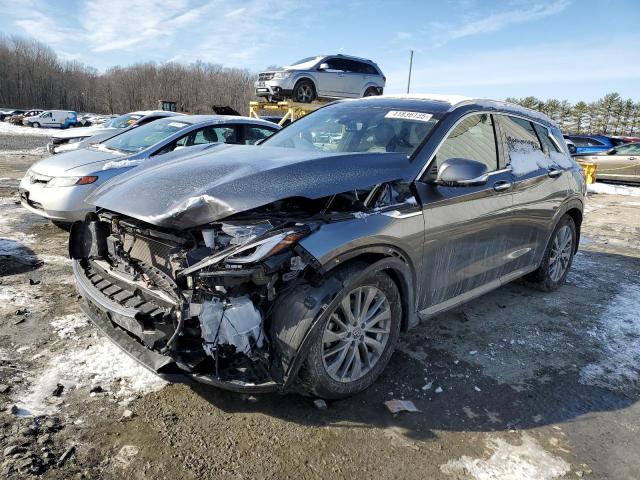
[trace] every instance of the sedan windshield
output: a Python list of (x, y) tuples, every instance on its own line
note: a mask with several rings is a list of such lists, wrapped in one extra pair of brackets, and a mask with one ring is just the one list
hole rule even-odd
[(128, 153), (133, 153), (141, 151), (163, 140), (178, 131), (186, 128), (191, 124), (170, 119), (160, 119), (139, 127), (136, 127), (96, 145)]
[(392, 105), (376, 106), (352, 103), (347, 101), (323, 108), (298, 120), (265, 141), (264, 145), (296, 149), (342, 153), (363, 152), (394, 153), (402, 152), (411, 155), (434, 127), (440, 116), (421, 109), (419, 105), (409, 111), (406, 107), (395, 109)]
[(130, 126), (144, 115), (138, 114), (125, 114), (117, 117), (111, 120), (104, 124), (105, 127), (114, 128), (125, 128)]

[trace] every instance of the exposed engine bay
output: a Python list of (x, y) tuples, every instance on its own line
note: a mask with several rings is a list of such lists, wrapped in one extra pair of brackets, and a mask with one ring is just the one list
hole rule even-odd
[[(75, 224), (71, 232), (70, 251), (80, 290), (92, 310), (91, 317), (106, 315), (108, 322), (139, 344), (171, 360), (178, 371), (191, 373), (201, 380), (242, 386), (281, 385), (294, 354), (286, 343), (275, 338), (289, 335), (297, 314), (316, 315), (329, 297), (339, 292), (339, 285), (324, 286), (314, 294), (305, 294), (288, 306), (286, 297), (300, 285), (323, 286), (323, 270), (315, 258), (297, 243), (329, 223), (361, 219), (368, 215), (383, 213), (398, 207), (415, 205), (414, 197), (406, 185), (386, 183), (366, 190), (358, 190), (315, 200), (296, 198), (282, 200), (196, 228), (180, 231), (154, 226), (133, 218), (106, 211), (88, 215), (85, 222)], [(273, 319), (276, 315), (288, 317), (276, 327)], [(148, 365), (159, 371), (159, 366)]]

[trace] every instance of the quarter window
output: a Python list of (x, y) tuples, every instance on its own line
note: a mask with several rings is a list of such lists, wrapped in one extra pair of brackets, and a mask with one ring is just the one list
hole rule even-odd
[(449, 134), (447, 138), (438, 150), (434, 159), (435, 168), (440, 165), (446, 160), (452, 158), (462, 158), (479, 161), (485, 164), (490, 172), (498, 169), (498, 165), (496, 143), (494, 127), (491, 115), (487, 114), (475, 114), (466, 118), (455, 127)]

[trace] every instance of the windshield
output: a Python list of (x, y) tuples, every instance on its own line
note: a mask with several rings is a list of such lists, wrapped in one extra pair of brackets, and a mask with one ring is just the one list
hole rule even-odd
[(190, 126), (190, 123), (181, 122), (170, 119), (160, 119), (132, 129), (96, 145), (113, 149), (127, 153), (133, 153), (141, 151), (163, 140), (178, 131)]
[(322, 58), (318, 56), (313, 56), (315, 57), (307, 57), (290, 64), (290, 66), (295, 66), (310, 62), (314, 61), (320, 58)]
[(105, 127), (114, 128), (125, 128), (130, 126), (135, 123), (139, 119), (144, 115), (138, 114), (124, 114), (113, 119), (109, 121), (104, 124)]
[(264, 142), (263, 145), (296, 149), (342, 153), (361, 152), (395, 153), (399, 152), (411, 155), (433, 128), (440, 117), (423, 109), (418, 105), (408, 111), (406, 105), (401, 109), (389, 105), (381, 106), (374, 106), (349, 102), (348, 101), (323, 108), (296, 121)]

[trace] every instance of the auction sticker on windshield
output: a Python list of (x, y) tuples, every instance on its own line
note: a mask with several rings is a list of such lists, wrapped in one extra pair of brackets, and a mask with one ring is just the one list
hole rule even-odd
[(385, 118), (390, 118), (411, 120), (427, 122), (432, 118), (432, 114), (422, 112), (408, 111), (398, 111), (390, 110), (385, 116)]

